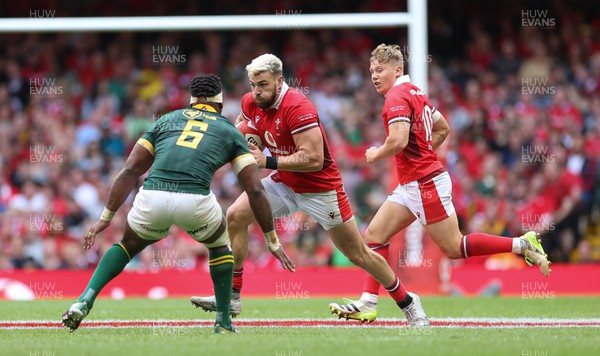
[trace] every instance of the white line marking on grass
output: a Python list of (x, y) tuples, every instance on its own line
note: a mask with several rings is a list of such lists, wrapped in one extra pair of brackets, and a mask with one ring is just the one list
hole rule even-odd
[[(583, 327), (600, 328), (600, 319), (553, 319), (545, 318), (541, 319), (533, 318), (453, 318), (438, 319), (434, 318), (430, 320), (432, 328), (544, 328)], [(354, 328), (358, 327), (371, 328), (395, 328), (408, 326), (406, 321), (398, 319), (379, 319), (371, 324), (362, 324), (356, 320), (333, 319), (234, 319), (233, 322), (236, 327), (290, 327), (313, 328)], [(91, 320), (82, 322), (81, 328), (175, 328), (208, 327), (215, 325), (213, 320), (171, 320), (159, 319), (157, 320)], [(15, 321), (0, 321), (0, 329), (53, 329), (62, 327), (61, 322), (54, 320), (17, 320)]]

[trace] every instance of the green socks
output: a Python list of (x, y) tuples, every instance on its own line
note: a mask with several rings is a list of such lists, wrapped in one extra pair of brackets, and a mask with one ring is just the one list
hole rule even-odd
[(94, 273), (82, 295), (76, 300), (80, 302), (87, 301), (90, 309), (91, 309), (98, 294), (106, 284), (121, 273), (130, 260), (129, 254), (121, 244), (115, 244), (107, 251), (100, 261), (94, 272)]
[(209, 264), (210, 272), (214, 287), (216, 302), (216, 309), (217, 313), (216, 322), (224, 326), (231, 326), (231, 321), (229, 309), (231, 300), (231, 294), (232, 288), (234, 259), (231, 251), (215, 253), (209, 253)]
[[(212, 278), (215, 292), (217, 317), (215, 321), (224, 326), (231, 326), (230, 309), (233, 274), (233, 253), (229, 251), (217, 253), (210, 253), (209, 260), (210, 273)], [(94, 273), (82, 295), (76, 300), (80, 302), (87, 301), (90, 309), (91, 309), (97, 296), (104, 286), (121, 273), (130, 260), (130, 256), (121, 244), (115, 244), (107, 251), (100, 261)]]

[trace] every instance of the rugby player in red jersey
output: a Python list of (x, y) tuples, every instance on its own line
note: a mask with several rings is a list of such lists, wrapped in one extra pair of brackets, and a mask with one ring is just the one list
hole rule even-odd
[[(531, 231), (519, 237), (510, 238), (479, 233), (464, 235), (460, 232), (451, 196), (451, 178), (438, 160), (435, 151), (444, 141), (450, 130), (444, 116), (432, 106), (426, 94), (410, 82), (408, 75), (403, 75), (403, 58), (399, 46), (381, 44), (371, 53), (370, 64), (371, 80), (377, 92), (385, 96), (382, 118), (387, 136), (383, 146), (369, 148), (365, 154), (367, 163), (373, 163), (388, 157), (395, 157), (399, 184), (377, 212), (367, 229), (366, 236), (369, 247), (387, 260), (389, 252), (389, 242), (392, 237), (418, 219), (427, 233), (447, 257), (455, 259), (509, 252), (522, 255), (530, 266), (535, 263), (546, 277), (550, 274), (549, 263), (536, 233)], [(377, 303), (380, 284), (367, 274), (361, 299), (343, 306), (333, 302), (329, 307), (335, 312), (352, 319), (373, 321), (377, 315)]]
[[(285, 216), (300, 210), (312, 216), (324, 229), (328, 230), (335, 245), (351, 262), (365, 270), (387, 289), (412, 326), (428, 326), (428, 321), (417, 295), (408, 292), (383, 258), (368, 248), (360, 234), (344, 189), (340, 173), (336, 163), (330, 154), (326, 136), (314, 105), (300, 92), (288, 87), (282, 76), (283, 70), (281, 60), (272, 54), (265, 54), (256, 58), (246, 67), (252, 90), (243, 97), (238, 121), (250, 120), (257, 129), (263, 143), (272, 155), (268, 157), (251, 144), (251, 150), (259, 166), (275, 170), (272, 174), (262, 180), (273, 210), (273, 217)], [(234, 274), (231, 315), (238, 315), (241, 310), (240, 291), (242, 287), (243, 264), (248, 252), (248, 227), (255, 219), (250, 208), (247, 196), (244, 192), (227, 211), (227, 223), (234, 253)], [(193, 304), (208, 311), (215, 310), (214, 296), (206, 297), (192, 297)], [(268, 242), (271, 248), (277, 241)]]

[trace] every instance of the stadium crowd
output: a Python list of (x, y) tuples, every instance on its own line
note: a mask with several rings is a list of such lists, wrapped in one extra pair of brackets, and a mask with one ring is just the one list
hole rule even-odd
[[(220, 75), (226, 88), (224, 115), (235, 121), (242, 95), (249, 90), (245, 67), (255, 56), (272, 51), (283, 59), (286, 82), (306, 94), (313, 101), (326, 128), (332, 153), (340, 168), (355, 213), (363, 230), (390, 190), (396, 175), (386, 163), (367, 165), (363, 156), (367, 147), (381, 144), (385, 137), (380, 117), (383, 100), (373, 89), (368, 70), (370, 51), (381, 42), (406, 44), (405, 30), (389, 29), (303, 30), (301, 14), (311, 12), (404, 11), (379, 0), (342, 9), (336, 1), (319, 9), (313, 1), (289, 1), (280, 7), (283, 31), (127, 33), (0, 34), (0, 269), (43, 268), (90, 268), (122, 234), (126, 216), (133, 200), (133, 193), (91, 251), (81, 249), (83, 233), (102, 211), (110, 185), (134, 143), (162, 114), (188, 105), (188, 84), (195, 75), (212, 72)], [(553, 262), (591, 262), (597, 259), (598, 204), (600, 197), (600, 16), (586, 7), (565, 8), (560, 2), (549, 3), (542, 24), (522, 21), (527, 3), (484, 16), (462, 17), (487, 10), (463, 3), (463, 16), (445, 5), (429, 2), (429, 54), (423, 58), (406, 51), (407, 67), (420, 60), (429, 63), (429, 97), (450, 123), (453, 132), (438, 153), (453, 178), (453, 197), (463, 232), (477, 231), (516, 236), (529, 229), (544, 232), (546, 248)], [(326, 235), (312, 220), (299, 213), (278, 222), (281, 240), (297, 265), (331, 265), (333, 248)], [(205, 265), (206, 249), (173, 226), (170, 237), (143, 252), (129, 265), (128, 269), (191, 268)], [(241, 192), (231, 170), (222, 168), (215, 177), (212, 188), (225, 210)], [(248, 264), (255, 267), (276, 266), (257, 229), (251, 240)], [(146, 2), (131, 1), (130, 13), (145, 15), (181, 14), (170, 5), (143, 6)], [(28, 17), (36, 1), (25, 1), (10, 10), (0, 7), (7, 16)], [(173, 0), (190, 14), (226, 13), (221, 4), (204, 13), (195, 5)], [(93, 2), (103, 15), (127, 15), (110, 0), (103, 5)], [(86, 4), (56, 12), (58, 17), (91, 14)], [(267, 6), (255, 8), (256, 13), (277, 13)]]

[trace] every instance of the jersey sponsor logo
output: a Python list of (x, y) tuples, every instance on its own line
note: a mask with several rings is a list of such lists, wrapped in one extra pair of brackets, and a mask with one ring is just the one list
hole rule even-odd
[(265, 131), (265, 134), (264, 134), (266, 142), (272, 147), (276, 147), (277, 145), (277, 144), (273, 136), (269, 131)]
[(188, 110), (184, 110), (182, 114), (186, 117), (192, 119), (193, 119), (201, 115), (201, 112), (196, 110), (186, 109)]
[(404, 105), (400, 105), (398, 106), (394, 106), (389, 109), (390, 112), (393, 112), (405, 110), (405, 106)]
[(195, 234), (202, 231), (206, 230), (208, 226), (208, 224), (205, 224), (199, 227), (199, 228), (195, 230), (187, 231), (188, 234)]
[(140, 224), (141, 227), (147, 231), (151, 232), (160, 233), (164, 233), (168, 231), (169, 229), (169, 227), (162, 229), (155, 229), (148, 227), (144, 224)]
[(200, 117), (204, 119), (215, 120), (216, 118), (203, 112), (199, 110), (191, 109), (187, 109), (182, 112), (182, 115), (186, 117), (187, 118), (194, 120)]
[(411, 89), (410, 92), (410, 94), (415, 95), (425, 95), (425, 93), (421, 90), (417, 90)]

